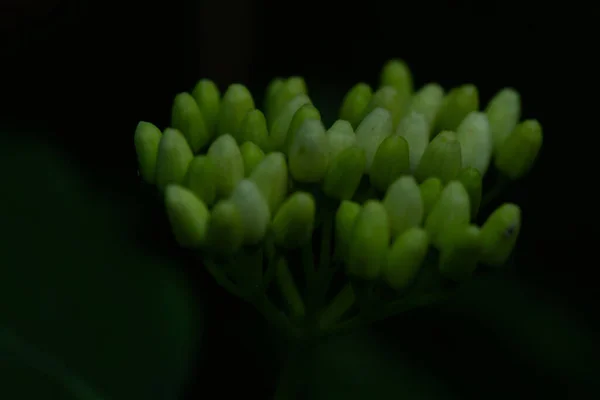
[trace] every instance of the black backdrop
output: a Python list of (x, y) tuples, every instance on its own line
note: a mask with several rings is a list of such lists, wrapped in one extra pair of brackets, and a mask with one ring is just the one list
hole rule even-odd
[[(524, 118), (537, 118), (545, 128), (545, 145), (538, 164), (528, 179), (514, 186), (505, 197), (523, 206), (526, 226), (519, 245), (517, 278), (548, 296), (566, 312), (578, 315), (585, 325), (592, 320), (582, 316), (592, 309), (595, 287), (587, 278), (589, 263), (581, 253), (593, 224), (578, 213), (585, 205), (573, 198), (576, 184), (564, 183), (568, 173), (565, 165), (579, 162), (565, 147), (554, 109), (564, 72), (558, 63), (556, 23), (525, 2), (386, 2), (377, 0), (361, 3), (246, 1), (195, 2), (174, 0), (169, 2), (29, 1), (7, 1), (2, 8), (1, 122), (13, 132), (64, 148), (69, 159), (98, 187), (142, 196), (138, 184), (131, 136), (138, 120), (147, 120), (166, 127), (174, 94), (191, 89), (199, 78), (210, 77), (224, 90), (230, 83), (243, 82), (261, 99), (264, 87), (273, 76), (304, 75), (318, 106), (335, 110), (346, 90), (359, 80), (375, 84), (382, 64), (390, 58), (401, 57), (411, 65), (417, 86), (435, 80), (447, 88), (469, 81), (477, 85), (484, 103), (501, 87), (513, 86), (522, 93)], [(240, 388), (222, 388), (224, 371), (256, 371), (242, 383), (248, 392), (267, 397), (273, 374), (257, 357), (255, 350), (234, 341), (227, 350), (241, 355), (235, 366), (219, 360), (224, 350), (209, 349), (197, 363), (196, 390), (222, 390), (224, 397)], [(535, 378), (528, 366), (521, 366), (504, 381), (483, 381), (467, 389), (459, 384), (455, 389), (460, 396), (477, 395), (492, 383), (497, 394), (515, 395), (524, 386), (530, 395), (542, 390), (558, 395), (581, 387), (544, 376)], [(240, 316), (249, 310), (230, 300), (210, 283), (200, 282), (197, 287), (223, 305), (211, 314), (213, 327), (205, 335), (231, 341), (233, 325), (221, 316), (229, 313)], [(440, 348), (441, 357), (460, 357), (459, 351)], [(487, 361), (502, 368), (504, 361), (500, 359)], [(164, 235), (150, 240), (169, 240)]]

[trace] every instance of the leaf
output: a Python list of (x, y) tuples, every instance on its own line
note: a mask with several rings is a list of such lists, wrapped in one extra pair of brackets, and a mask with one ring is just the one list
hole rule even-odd
[[(43, 365), (60, 365), (63, 373), (54, 376), (54, 385), (78, 381), (103, 399), (175, 399), (187, 379), (188, 368), (202, 327), (202, 314), (176, 262), (154, 251), (157, 243), (140, 243), (136, 229), (141, 218), (150, 218), (142, 205), (150, 200), (134, 190), (124, 192), (115, 178), (115, 188), (97, 187), (61, 154), (44, 143), (13, 135), (11, 141), (0, 138), (0, 167), (3, 172), (3, 187), (0, 220), (4, 231), (0, 271), (0, 371), (10, 370), (13, 381), (26, 382), (27, 390), (37, 390), (37, 395), (17, 396), (17, 398), (72, 398), (49, 395)], [(21, 343), (21, 349), (8, 358), (9, 339)], [(99, 165), (106, 176), (114, 172), (107, 156), (106, 165)], [(5, 387), (0, 384), (0, 398), (14, 398)], [(78, 395), (75, 399), (97, 399), (86, 395)]]

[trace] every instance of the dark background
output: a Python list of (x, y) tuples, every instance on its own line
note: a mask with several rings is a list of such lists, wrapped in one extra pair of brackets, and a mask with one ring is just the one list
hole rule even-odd
[[(400, 56), (413, 70), (416, 88), (433, 80), (448, 88), (464, 83), (475, 83), (479, 87), (482, 106), (501, 87), (514, 86), (522, 94), (523, 118), (537, 118), (544, 128), (545, 144), (538, 163), (529, 177), (513, 186), (502, 199), (520, 204), (524, 213), (524, 226), (515, 257), (515, 269), (507, 276), (473, 285), (453, 307), (423, 310), (379, 324), (355, 340), (343, 338), (316, 356), (331, 379), (333, 389), (315, 389), (314, 398), (333, 392), (369, 370), (384, 371), (361, 387), (368, 387), (402, 370), (388, 358), (402, 358), (408, 374), (425, 368), (429, 377), (441, 387), (441, 398), (576, 397), (593, 388), (596, 348), (582, 344), (591, 337), (597, 284), (588, 279), (594, 266), (584, 253), (595, 225), (584, 214), (590, 196), (579, 183), (582, 173), (582, 144), (564, 141), (574, 128), (565, 130), (558, 106), (574, 97), (561, 97), (570, 73), (562, 63), (571, 52), (559, 42), (570, 38), (548, 15), (558, 10), (539, 9), (521, 2), (387, 2), (375, 0), (364, 3), (225, 1), (118, 2), (41, 0), (9, 1), (0, 6), (1, 42), (0, 111), (4, 148), (22, 139), (60, 150), (69, 166), (82, 172), (90, 186), (114, 194), (114, 207), (119, 208), (119, 196), (136, 202), (136, 236), (136, 245), (176, 258), (181, 266), (189, 263), (172, 242), (160, 208), (145, 201), (148, 194), (137, 179), (132, 136), (139, 119), (167, 127), (172, 99), (178, 92), (190, 90), (199, 78), (211, 78), (224, 91), (229, 84), (239, 82), (248, 86), (261, 106), (264, 87), (275, 76), (303, 75), (313, 99), (330, 123), (346, 91), (359, 80), (375, 86), (384, 61)], [(205, 273), (191, 268), (187, 272), (200, 300), (207, 299), (204, 337), (188, 392), (218, 391), (225, 397), (240, 392), (267, 398), (272, 388), (276, 371), (269, 354), (254, 346), (256, 337), (240, 338), (244, 325), (261, 326), (251, 309), (230, 299), (208, 279)], [(337, 380), (330, 377), (349, 363), (356, 363), (355, 371), (339, 373)], [(363, 346), (366, 340), (384, 347), (377, 351)], [(318, 388), (323, 376), (307, 383)], [(340, 361), (348, 354), (356, 354), (354, 361)], [(418, 391), (411, 398), (432, 398)]]

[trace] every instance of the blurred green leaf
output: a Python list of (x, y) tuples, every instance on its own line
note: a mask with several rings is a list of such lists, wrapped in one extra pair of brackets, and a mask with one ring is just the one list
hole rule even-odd
[[(102, 399), (175, 399), (186, 381), (190, 363), (202, 329), (201, 310), (175, 260), (159, 254), (138, 239), (137, 224), (142, 216), (140, 206), (149, 200), (133, 190), (129, 196), (118, 189), (100, 188), (87, 179), (76, 165), (41, 141), (3, 134), (0, 138), (0, 168), (3, 177), (0, 223), (2, 229), (0, 274), (0, 398), (96, 399), (96, 394)], [(77, 398), (65, 392), (58, 395), (60, 385), (79, 386)], [(2, 380), (7, 376), (14, 385), (6, 386)], [(11, 388), (23, 392), (18, 395), (10, 392)], [(107, 155), (107, 168), (111, 161)]]

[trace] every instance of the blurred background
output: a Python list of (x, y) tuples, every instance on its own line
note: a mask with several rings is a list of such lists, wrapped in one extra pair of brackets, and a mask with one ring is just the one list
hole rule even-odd
[[(211, 78), (223, 92), (232, 83), (247, 84), (261, 107), (264, 87), (275, 76), (301, 75), (306, 79), (312, 99), (331, 124), (344, 95), (358, 80), (377, 86), (380, 69), (389, 58), (403, 58), (413, 70), (416, 87), (436, 81), (447, 89), (466, 82), (478, 85), (482, 106), (502, 87), (513, 86), (522, 94), (523, 119), (537, 118), (544, 128), (544, 146), (536, 167), (526, 179), (515, 184), (488, 212), (504, 200), (521, 205), (525, 223), (511, 269), (497, 277), (483, 278), (468, 286), (452, 304), (413, 312), (321, 346), (301, 379), (306, 398), (379, 398), (401, 393), (407, 398), (579, 398), (596, 389), (598, 347), (595, 338), (597, 283), (590, 278), (595, 260), (583, 251), (597, 228), (583, 213), (587, 209), (565, 180), (565, 164), (579, 166), (581, 159), (561, 138), (564, 131), (556, 105), (565, 71), (560, 63), (569, 54), (557, 38), (567, 39), (540, 10), (517, 1), (467, 2), (458, 1), (337, 3), (311, 0), (290, 3), (265, 0), (130, 2), (51, 0), (4, 0), (0, 6), (0, 163), (3, 183), (0, 226), (4, 226), (0, 326), (6, 326), (110, 393), (131, 393), (129, 398), (172, 399), (175, 387), (184, 386), (180, 399), (215, 392), (225, 397), (243, 394), (269, 397), (277, 372), (263, 324), (251, 308), (225, 295), (191, 257), (176, 249), (162, 210), (138, 180), (132, 135), (139, 120), (149, 121), (164, 129), (169, 123), (171, 102), (177, 93), (190, 90), (200, 78)], [(155, 310), (140, 311), (145, 305), (130, 286), (146, 282), (149, 267), (177, 270), (176, 287), (188, 294), (177, 297), (193, 316), (186, 340), (171, 331), (170, 342), (177, 350), (165, 346), (151, 362), (145, 359), (165, 337), (154, 335), (125, 363), (123, 351), (152, 335), (129, 313), (145, 314), (144, 325), (164, 327), (175, 316), (158, 301)], [(86, 299), (98, 309), (92, 311), (76, 299), (97, 282), (99, 294), (114, 290), (112, 300)], [(109, 302), (124, 324), (138, 324), (127, 345), (119, 337), (127, 328), (115, 328), (115, 315), (102, 315)], [(131, 379), (97, 378), (120, 364)], [(101, 358), (115, 342), (123, 346), (120, 358)], [(75, 276), (91, 286), (59, 289)], [(91, 278), (84, 266), (99, 272)], [(154, 280), (172, 279), (156, 273)], [(97, 347), (88, 358), (80, 355)]]

